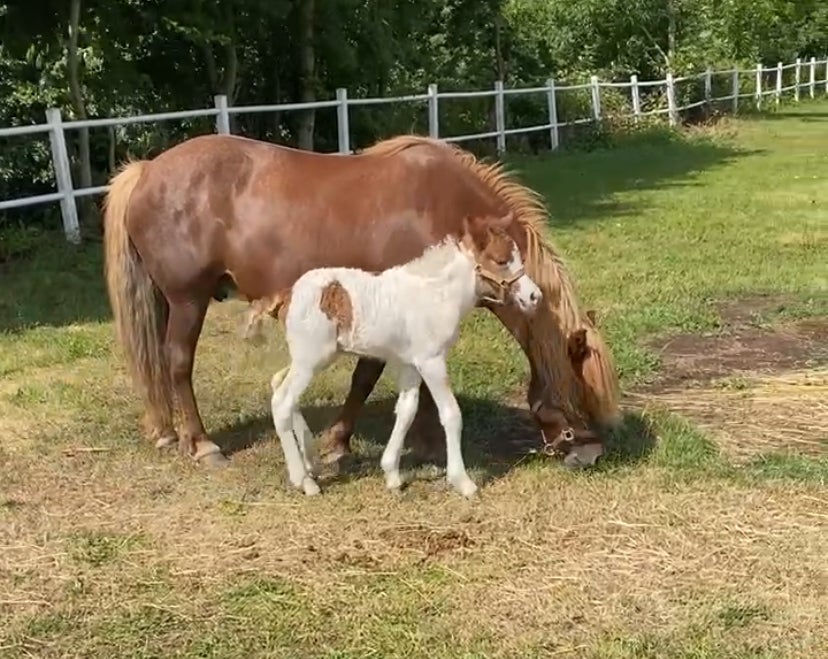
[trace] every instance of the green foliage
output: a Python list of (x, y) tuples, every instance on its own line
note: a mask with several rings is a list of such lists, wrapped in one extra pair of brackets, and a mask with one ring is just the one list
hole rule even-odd
[[(395, 0), (73, 0), (81, 3), (77, 50), (80, 95), (89, 116), (132, 115), (212, 105), (215, 93), (227, 93), (236, 105), (292, 102), (309, 93), (320, 99), (333, 99), (336, 87), (346, 87), (353, 98), (422, 93), (430, 82), (444, 90), (488, 89), (500, 77), (510, 86), (538, 86), (551, 76), (562, 84), (583, 84), (592, 73), (606, 79), (661, 78), (669, 68), (678, 75), (708, 66), (724, 67), (824, 55), (828, 50), (828, 5), (816, 0)], [(69, 81), (69, 22), (71, 2), (0, 0), (0, 126), (43, 123), (46, 108), (59, 106), (67, 119), (77, 116)], [(89, 138), (93, 184), (103, 184), (114, 166), (128, 155), (148, 157), (189, 136), (213, 130), (212, 119), (92, 129)], [(0, 199), (54, 191), (48, 140), (44, 137), (0, 138)], [(427, 130), (425, 105), (408, 103), (353, 109), (351, 143), (359, 148), (394, 133)], [(440, 109), (441, 135), (488, 131), (495, 125), (492, 98), (445, 100)], [(302, 111), (234, 116), (233, 132), (295, 146)], [(548, 119), (544, 95), (508, 98), (507, 126), (541, 125)], [(315, 149), (335, 150), (337, 142), (336, 112), (322, 109), (315, 113)], [(563, 121), (590, 116), (589, 92), (561, 92), (557, 110)], [(55, 215), (45, 206), (0, 213), (0, 228), (20, 222), (55, 226)], [(313, 75), (303, 79), (301, 8), (313, 2)], [(605, 145), (607, 126), (596, 126), (562, 136), (572, 147)], [(510, 139), (510, 149), (535, 151), (548, 147), (548, 136), (541, 132)], [(601, 98), (607, 114), (630, 110), (627, 95), (604, 88)], [(76, 164), (80, 157), (80, 135), (69, 132), (70, 156)], [(698, 84), (679, 88), (679, 100), (699, 97)], [(653, 94), (642, 100), (647, 107), (662, 99)], [(476, 150), (492, 146), (482, 143), (468, 145)]]

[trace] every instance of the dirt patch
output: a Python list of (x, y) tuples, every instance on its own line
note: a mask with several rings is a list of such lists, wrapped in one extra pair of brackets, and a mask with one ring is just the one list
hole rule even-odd
[(781, 298), (752, 298), (744, 300), (727, 302), (721, 305), (720, 312), (723, 322), (723, 330), (708, 334), (682, 334), (651, 341), (647, 346), (659, 353), (663, 363), (661, 372), (654, 381), (641, 389), (648, 392), (658, 393), (692, 385), (704, 385), (718, 379), (754, 374), (764, 375), (815, 368), (828, 363), (828, 318), (817, 318), (777, 324), (772, 327), (762, 325), (761, 320), (768, 312), (777, 312), (785, 306)]
[(654, 381), (631, 393), (628, 398), (633, 407), (656, 403), (684, 416), (713, 436), (721, 448), (737, 461), (773, 451), (786, 451), (814, 455), (828, 455), (828, 361), (828, 317), (772, 324), (765, 321), (769, 314), (779, 313), (787, 306), (783, 297), (755, 297), (723, 303), (719, 309), (723, 324), (722, 330), (714, 334), (682, 334), (651, 342), (648, 347), (659, 352), (664, 365)]

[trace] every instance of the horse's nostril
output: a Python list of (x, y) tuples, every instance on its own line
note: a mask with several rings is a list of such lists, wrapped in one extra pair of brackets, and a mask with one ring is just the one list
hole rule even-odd
[(533, 303), (537, 303), (540, 301), (541, 295), (539, 291), (533, 291), (530, 295), (530, 301)]

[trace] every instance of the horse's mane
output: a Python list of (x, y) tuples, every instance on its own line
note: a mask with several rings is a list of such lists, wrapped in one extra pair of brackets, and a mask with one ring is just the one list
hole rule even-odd
[[(486, 163), (457, 145), (433, 138), (415, 135), (401, 135), (377, 143), (363, 151), (364, 155), (391, 156), (413, 147), (429, 147), (449, 153), (477, 177), (494, 195), (505, 203), (525, 229), (527, 241), (526, 270), (543, 292), (545, 301), (533, 320), (527, 324), (528, 348), (537, 363), (543, 365), (545, 372), (537, 374), (546, 380), (544, 385), (557, 391), (560, 404), (570, 409), (586, 412), (589, 417), (604, 423), (616, 423), (619, 415), (619, 388), (616, 370), (610, 351), (592, 322), (580, 310), (573, 280), (560, 254), (543, 234), (548, 213), (540, 194), (518, 182), (502, 163)], [(588, 354), (584, 362), (583, 374), (589, 386), (580, 388), (567, 356), (567, 336), (579, 328), (585, 328)]]

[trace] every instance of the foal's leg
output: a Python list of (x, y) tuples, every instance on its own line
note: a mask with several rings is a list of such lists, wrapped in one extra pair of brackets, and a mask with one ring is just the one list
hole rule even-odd
[(169, 357), (173, 394), (177, 401), (182, 417), (182, 424), (179, 437), (179, 451), (214, 467), (225, 466), (228, 461), (221, 453), (219, 447), (207, 437), (194, 395), (192, 384), (192, 377), (196, 345), (209, 303), (209, 297), (202, 300), (195, 300), (171, 302), (167, 327), (166, 344)]
[[(316, 459), (314, 438), (301, 411), (297, 408), (292, 415), (293, 432), (298, 438), (299, 447), (303, 458), (306, 471), (314, 476), (316, 471), (314, 463)], [(290, 369), (289, 366), (271, 377), (271, 386), (272, 394), (276, 394)]]
[(294, 420), (300, 397), (311, 381), (313, 376), (313, 369), (292, 363), (289, 372), (281, 385), (277, 387), (272, 396), (271, 403), (272, 414), (275, 428), (280, 440), (284, 455), (290, 483), (298, 489), (302, 489), (306, 495), (314, 495), (319, 494), (320, 488), (306, 469), (305, 462), (294, 432)]
[(446, 439), (446, 477), (448, 482), (464, 496), (470, 497), (475, 494), (477, 487), (467, 474), (463, 460), (461, 446), (462, 424), (462, 416), (458, 403), (450, 388), (446, 365), (445, 357), (436, 357), (416, 365), (431, 393), (437, 407), (439, 417), (445, 431)]
[(318, 456), (316, 443), (313, 435), (301, 411), (297, 408), (292, 417), (293, 431), (298, 440), (299, 447), (303, 458), (305, 469), (312, 477), (318, 474), (317, 464)]
[(390, 438), (381, 458), (381, 465), (385, 474), (387, 487), (392, 490), (398, 489), (403, 485), (399, 470), (400, 459), (406, 435), (414, 419), (417, 409), (421, 379), (419, 372), (411, 365), (402, 365), (398, 377), (398, 386), (399, 394), (395, 409), (396, 418)]
[(350, 452), (350, 439), (354, 430), (356, 419), (366, 400), (375, 386), (383, 371), (385, 366), (383, 361), (366, 358), (360, 358), (352, 376), (350, 388), (343, 406), (337, 419), (325, 432), (324, 449), (326, 462), (335, 462)]

